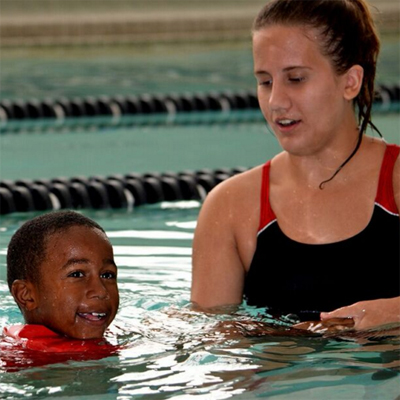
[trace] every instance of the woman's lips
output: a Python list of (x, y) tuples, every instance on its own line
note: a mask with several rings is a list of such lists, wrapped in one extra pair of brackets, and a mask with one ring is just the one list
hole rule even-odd
[(275, 120), (275, 124), (279, 130), (283, 132), (287, 132), (292, 130), (297, 126), (300, 124), (301, 120), (292, 119), (286, 118), (281, 118), (283, 119), (279, 119)]

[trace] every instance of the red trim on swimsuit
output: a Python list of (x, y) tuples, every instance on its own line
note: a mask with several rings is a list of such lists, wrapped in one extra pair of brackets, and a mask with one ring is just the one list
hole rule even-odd
[(393, 185), (393, 172), (395, 163), (399, 155), (400, 151), (400, 147), (396, 145), (392, 144), (388, 144), (385, 153), (380, 173), (378, 188), (375, 202), (389, 212), (398, 215), (399, 213), (395, 200), (394, 196)]
[(260, 222), (258, 231), (260, 232), (263, 229), (272, 221), (276, 220), (276, 217), (271, 207), (269, 199), (270, 197), (270, 185), (269, 181), (271, 161), (270, 160), (264, 164), (262, 171), (262, 176), (261, 199), (261, 203)]
[[(381, 167), (377, 193), (375, 203), (380, 206), (388, 212), (398, 215), (399, 213), (394, 197), (393, 184), (393, 173), (394, 165), (400, 152), (400, 146), (393, 144), (387, 144), (387, 145)], [(270, 197), (270, 184), (269, 179), (271, 162), (270, 160), (264, 164), (262, 172), (261, 203), (260, 222), (258, 232), (259, 232), (265, 228), (272, 222), (276, 220), (276, 217), (271, 207), (269, 199)]]

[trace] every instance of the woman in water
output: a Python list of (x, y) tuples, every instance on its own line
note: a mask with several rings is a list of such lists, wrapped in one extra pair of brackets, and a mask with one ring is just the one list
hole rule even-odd
[(368, 127), (377, 130), (371, 121), (371, 110), (374, 97), (374, 83), (379, 42), (369, 8), (364, 0), (315, 0), (309, 1), (273, 0), (262, 9), (254, 22), (253, 31), (254, 70), (258, 88), (258, 98), (262, 112), (283, 150), (265, 164), (229, 179), (217, 186), (207, 197), (200, 213), (193, 246), (193, 261), (192, 302), (202, 309), (241, 304), (244, 298), (249, 305), (268, 308), (268, 312), (275, 316), (289, 316), (295, 322), (316, 319), (353, 318), (355, 330), (400, 321), (400, 222), (399, 217), (400, 195), (400, 175), (399, 146), (387, 144), (383, 139), (365, 135)]

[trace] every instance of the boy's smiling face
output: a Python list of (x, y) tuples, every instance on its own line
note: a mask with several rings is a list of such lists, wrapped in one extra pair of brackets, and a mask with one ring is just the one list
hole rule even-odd
[(113, 320), (117, 312), (119, 304), (119, 296), (117, 284), (117, 268), (114, 261), (112, 246), (104, 233), (99, 230), (82, 226), (74, 226), (66, 230), (52, 235), (47, 241), (45, 260), (41, 265), (37, 284), (33, 284), (35, 303), (29, 313), (28, 323), (44, 325), (54, 331), (72, 338), (81, 339), (91, 339), (103, 337), (104, 332)]

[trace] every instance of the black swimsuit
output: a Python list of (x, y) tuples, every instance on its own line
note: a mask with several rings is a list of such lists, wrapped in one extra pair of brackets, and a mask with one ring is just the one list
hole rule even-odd
[(244, 297), (248, 304), (260, 307), (268, 307), (270, 313), (277, 316), (282, 315), (293, 314), (300, 320), (315, 319), (321, 311), (330, 311), (359, 301), (400, 296), (400, 224), (399, 213), (394, 200), (392, 180), (394, 165), (400, 150), (397, 145), (387, 145), (380, 173), (379, 184), (372, 217), (367, 227), (360, 233), (346, 240), (327, 244), (307, 244), (296, 242), (285, 235), (281, 230), (269, 202), (269, 179), (270, 161), (263, 166), (260, 227), (258, 233), (256, 250), (245, 282)]

